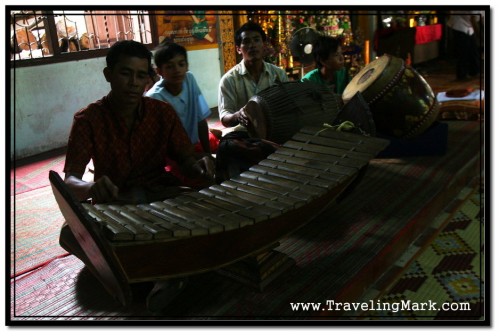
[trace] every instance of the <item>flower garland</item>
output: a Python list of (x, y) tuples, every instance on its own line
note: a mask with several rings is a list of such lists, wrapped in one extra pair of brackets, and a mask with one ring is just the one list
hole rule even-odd
[(316, 30), (332, 36), (337, 36), (346, 34), (351, 32), (351, 23), (349, 15), (347, 11), (302, 11), (299, 13), (295, 13), (291, 11), (287, 11), (286, 20), (292, 33), (298, 29), (305, 27), (310, 27)]

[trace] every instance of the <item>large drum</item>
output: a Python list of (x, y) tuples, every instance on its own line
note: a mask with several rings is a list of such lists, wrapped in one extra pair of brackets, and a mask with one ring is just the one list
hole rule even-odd
[(390, 136), (406, 138), (412, 138), (422, 133), (436, 120), (439, 110), (438, 102), (432, 90), (423, 77), (410, 66), (406, 66), (404, 60), (388, 55), (384, 55), (366, 66), (353, 78), (346, 88), (342, 96), (344, 103), (348, 101), (359, 91), (369, 106), (378, 132)]
[(330, 91), (328, 87), (318, 84), (310, 82), (289, 82), (279, 84), (268, 88), (260, 92), (249, 100), (246, 106), (246, 113), (251, 122), (248, 128), (250, 135), (256, 137), (269, 140), (281, 144), (288, 140), (298, 131), (304, 126), (321, 126), (325, 123), (332, 123), (336, 118), (342, 106), (342, 97)]

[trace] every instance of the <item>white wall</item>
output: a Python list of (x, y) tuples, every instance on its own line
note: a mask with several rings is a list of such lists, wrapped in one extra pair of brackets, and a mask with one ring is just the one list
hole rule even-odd
[(221, 74), (219, 55), (219, 51), (216, 47), (212, 49), (188, 51), (189, 70), (193, 73), (200, 88), (210, 108), (218, 106), (218, 89), (219, 81), (222, 75)]
[[(94, 59), (37, 66), (11, 69), (11, 126), (13, 130), (11, 138), (11, 159), (19, 159), (66, 146), (73, 116), (77, 111), (107, 94), (109, 90), (109, 85), (105, 80), (102, 73), (105, 63), (105, 58)], [(221, 75), (218, 49), (209, 49), (188, 52), (190, 67), (210, 107), (217, 107), (217, 93), (218, 85)]]
[(109, 84), (104, 80), (102, 72), (105, 62), (104, 58), (95, 59), (19, 68), (10, 71), (15, 85), (10, 87), (14, 92), (14, 96), (11, 102), (11, 114), (15, 123), (13, 135), (14, 152), (15, 158), (21, 158), (40, 153), (53, 149), (62, 147), (66, 145), (74, 113), (103, 96), (109, 91)]

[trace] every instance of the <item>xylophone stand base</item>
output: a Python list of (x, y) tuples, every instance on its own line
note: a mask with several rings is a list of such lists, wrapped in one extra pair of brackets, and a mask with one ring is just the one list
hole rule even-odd
[(217, 272), (222, 275), (237, 281), (245, 285), (262, 292), (267, 285), (290, 268), (295, 265), (295, 261), (287, 255), (281, 252), (274, 250), (270, 250), (257, 255), (245, 258), (245, 259), (220, 269)]

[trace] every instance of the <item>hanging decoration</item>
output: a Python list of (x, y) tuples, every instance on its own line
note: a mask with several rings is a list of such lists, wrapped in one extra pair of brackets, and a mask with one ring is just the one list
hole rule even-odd
[(248, 20), (254, 21), (261, 25), (267, 36), (266, 47), (266, 55), (265, 60), (276, 65), (288, 70), (300, 65), (293, 57), (288, 47), (293, 35), (298, 29), (306, 27), (312, 28), (320, 33), (341, 38), (346, 59), (346, 66), (349, 70), (349, 73), (353, 76), (357, 73), (362, 65), (362, 44), (357, 46), (352, 30), (349, 12), (344, 10), (324, 10), (318, 11), (288, 10), (282, 11), (268, 10), (247, 11), (247, 16)]

